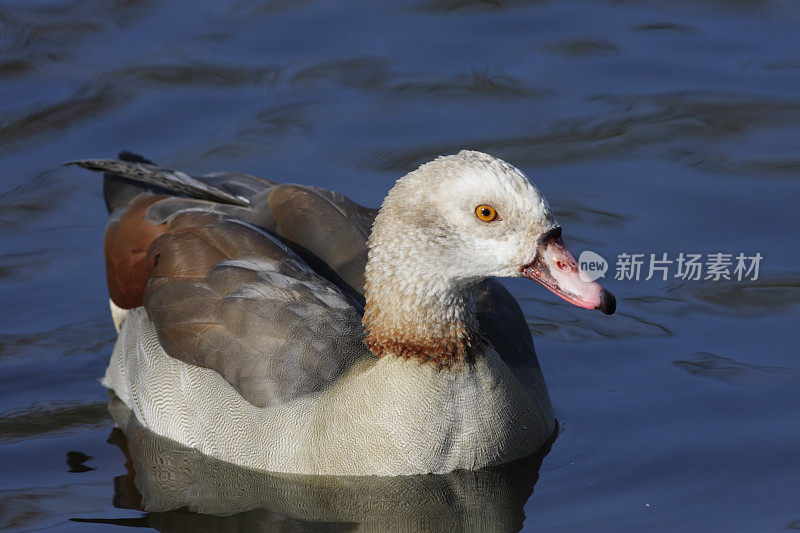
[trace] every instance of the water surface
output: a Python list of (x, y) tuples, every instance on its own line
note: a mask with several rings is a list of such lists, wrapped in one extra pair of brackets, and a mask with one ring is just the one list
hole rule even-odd
[[(106, 215), (97, 176), (59, 164), (75, 158), (112, 156), (122, 149), (137, 151), (166, 166), (193, 172), (232, 170), (337, 190), (366, 205), (377, 206), (395, 179), (436, 155), (472, 148), (491, 152), (522, 168), (551, 200), (573, 249), (594, 251), (612, 260), (620, 253), (760, 253), (764, 256), (758, 281), (605, 280), (620, 302), (613, 318), (574, 308), (527, 281), (509, 281), (530, 323), (562, 432), (547, 456), (511, 484), (505, 473), (436, 481), (442, 505), (466, 524), (541, 531), (767, 531), (800, 528), (800, 357), (797, 350), (800, 290), (797, 204), (800, 192), (800, 7), (789, 1), (582, 2), (445, 0), (364, 3), (307, 0), (233, 1), (204, 5), (184, 0), (21, 0), (0, 2), (0, 465), (0, 529), (90, 531), (146, 526), (164, 531), (290, 527), (354, 528), (367, 511), (329, 522), (303, 514), (308, 502), (297, 495), (284, 505), (256, 501), (256, 509), (225, 508), (222, 494), (207, 515), (143, 506), (131, 477), (137, 463), (107, 409), (108, 395), (99, 382), (116, 336), (108, 314), (101, 246)], [(483, 487), (485, 514), (475, 516), (475, 487)], [(372, 523), (397, 525), (398, 514), (378, 513)], [(350, 489), (363, 496), (373, 490), (403, 500), (387, 487)], [(342, 498), (347, 490), (336, 485), (322, 499)]]

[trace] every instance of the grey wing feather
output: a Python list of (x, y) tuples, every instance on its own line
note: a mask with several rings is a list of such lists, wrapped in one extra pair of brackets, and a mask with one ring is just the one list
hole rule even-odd
[(362, 344), (361, 313), (338, 288), (316, 273), (298, 257), (266, 232), (220, 214), (195, 210), (174, 214), (168, 231), (151, 244), (150, 254), (159, 257), (145, 292), (145, 306), (156, 327), (161, 343), (170, 355), (185, 362), (217, 370), (248, 402), (261, 407), (277, 404), (324, 389), (358, 360), (373, 357)]

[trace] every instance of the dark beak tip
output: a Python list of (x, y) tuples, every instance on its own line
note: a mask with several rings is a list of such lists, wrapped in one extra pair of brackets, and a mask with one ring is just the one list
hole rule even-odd
[(616, 309), (616, 300), (613, 294), (606, 290), (607, 289), (602, 289), (600, 294), (601, 298), (601, 303), (597, 308), (602, 312), (607, 315), (611, 315), (615, 313)]

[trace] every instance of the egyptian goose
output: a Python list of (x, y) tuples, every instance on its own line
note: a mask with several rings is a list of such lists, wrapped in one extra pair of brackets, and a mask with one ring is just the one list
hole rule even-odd
[(576, 260), (561, 241), (561, 229), (542, 195), (516, 167), (484, 153), (465, 151), (433, 160), (398, 180), (376, 213), (338, 194), (313, 187), (279, 184), (242, 174), (214, 174), (197, 178), (158, 167), (135, 154), (123, 153), (118, 160), (82, 160), (73, 163), (106, 173), (103, 191), (111, 216), (104, 239), (110, 303), (119, 334), (104, 381), (148, 429), (213, 457), (247, 467), (274, 472), (331, 475), (398, 475), (447, 472), (509, 462), (533, 453), (551, 438), (556, 422), (527, 324), (514, 298), (491, 277), (528, 277), (576, 305), (613, 314), (615, 298), (596, 283), (581, 280)]

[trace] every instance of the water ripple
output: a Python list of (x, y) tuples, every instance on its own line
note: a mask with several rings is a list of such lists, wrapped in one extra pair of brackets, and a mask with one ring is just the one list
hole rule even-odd
[(581, 201), (571, 197), (554, 197), (550, 204), (558, 207), (554, 210), (555, 214), (559, 221), (586, 225), (588, 227), (618, 228), (623, 226), (634, 218), (630, 216), (590, 207), (586, 201)]
[(515, 7), (534, 4), (543, 3), (544, 0), (428, 0), (417, 5), (418, 10), (424, 12), (444, 13), (461, 11), (484, 10), (503, 10)]
[(0, 413), (0, 442), (10, 442), (80, 428), (105, 426), (111, 417), (106, 402), (75, 403), (65, 402), (59, 402), (48, 404), (38, 402), (25, 408)]
[(109, 87), (101, 87), (93, 90), (87, 89), (81, 90), (68, 99), (59, 102), (31, 107), (21, 110), (12, 111), (0, 116), (0, 152), (6, 152), (18, 149), (23, 142), (32, 138), (64, 130), (118, 108), (126, 99), (125, 95), (118, 92)]
[(628, 305), (660, 315), (666, 315), (674, 317), (687, 317), (695, 314), (749, 318), (788, 313), (800, 304), (800, 273), (761, 273), (758, 280), (722, 280), (674, 281), (669, 284), (664, 295), (651, 295), (643, 294), (625, 299)]
[(660, 22), (654, 22), (639, 25), (634, 28), (636, 31), (649, 32), (696, 32), (692, 27), (673, 22), (665, 21)]
[(0, 197), (0, 230), (15, 229), (22, 224), (39, 219), (44, 213), (54, 210), (59, 206), (75, 192), (75, 188), (70, 184), (59, 178), (59, 172), (51, 170), (38, 174), (27, 182), (3, 193)]
[(671, 154), (675, 145), (697, 146), (689, 140), (711, 139), (742, 134), (765, 126), (794, 124), (800, 121), (800, 101), (768, 99), (763, 97), (709, 93), (676, 92), (665, 94), (632, 97), (606, 96), (597, 99), (615, 107), (616, 112), (568, 120), (556, 121), (531, 134), (504, 138), (461, 140), (407, 149), (390, 148), (376, 151), (362, 159), (361, 167), (385, 171), (406, 172), (441, 154), (454, 153), (465, 147), (489, 152), (524, 166), (550, 164), (604, 158), (623, 153), (629, 157), (637, 150), (654, 145), (661, 145), (664, 156)]
[[(47, 254), (43, 251), (27, 251), (29, 252), (0, 254), (0, 280), (32, 273), (38, 268), (45, 263), (44, 255)], [(2, 348), (0, 348), (0, 355), (2, 352)], [(0, 341), (0, 346), (2, 346), (2, 341)]]
[(62, 356), (68, 356), (76, 354), (99, 353), (110, 349), (116, 337), (116, 332), (111, 326), (107, 315), (88, 320), (64, 325), (52, 329), (27, 333), (7, 334), (0, 334), (0, 359), (12, 357), (29, 360), (47, 354), (57, 353)]
[(324, 62), (302, 69), (291, 76), (290, 84), (311, 87), (316, 87), (322, 84), (376, 91), (384, 94), (410, 96), (430, 96), (447, 99), (460, 98), (491, 98), (495, 99), (518, 98), (525, 98), (550, 94), (550, 91), (530, 86), (520, 78), (497, 72), (490, 72), (486, 70), (475, 70), (465, 73), (407, 73), (394, 71), (389, 68), (390, 63), (386, 58), (366, 56)]
[(800, 370), (793, 368), (758, 365), (737, 361), (729, 357), (720, 356), (709, 352), (695, 352), (692, 360), (676, 360), (671, 363), (694, 377), (708, 378), (727, 383), (740, 385), (753, 384), (772, 384), (776, 383), (795, 384), (800, 384)]
[(57, 4), (36, 5), (32, 3), (19, 3), (13, 6), (5, 5), (0, 7), (0, 25), (2, 29), (0, 40), (0, 78), (12, 77), (38, 69), (49, 64), (57, 63), (73, 57), (78, 46), (92, 35), (128, 24), (147, 9), (150, 1), (133, 2), (129, 0), (95, 1), (74, 0)]
[(615, 55), (619, 54), (619, 49), (611, 42), (599, 39), (577, 39), (558, 42), (550, 46), (550, 49), (556, 52), (567, 56), (579, 58), (600, 56)]
[(726, 281), (688, 282), (672, 286), (669, 290), (670, 295), (687, 302), (692, 310), (712, 314), (742, 317), (750, 317), (784, 313), (790, 308), (800, 304), (800, 273), (786, 273), (784, 274), (762, 274), (756, 281)]
[(546, 310), (546, 314), (539, 311), (535, 314), (526, 313), (526, 318), (535, 339), (539, 337), (556, 342), (578, 343), (602, 340), (622, 340), (626, 339), (673, 336), (673, 332), (664, 325), (639, 315), (626, 312), (617, 312), (611, 320), (596, 312), (590, 312), (580, 309), (567, 307), (563, 302), (546, 300), (535, 298), (517, 298), (522, 302), (535, 301), (539, 310)]
[(119, 86), (131, 88), (137, 85), (149, 88), (163, 85), (170, 86), (205, 86), (238, 87), (252, 85), (276, 86), (282, 78), (283, 70), (279, 67), (270, 65), (261, 67), (230, 66), (196, 61), (189, 61), (179, 64), (146, 64), (129, 67), (104, 73), (103, 78)]

